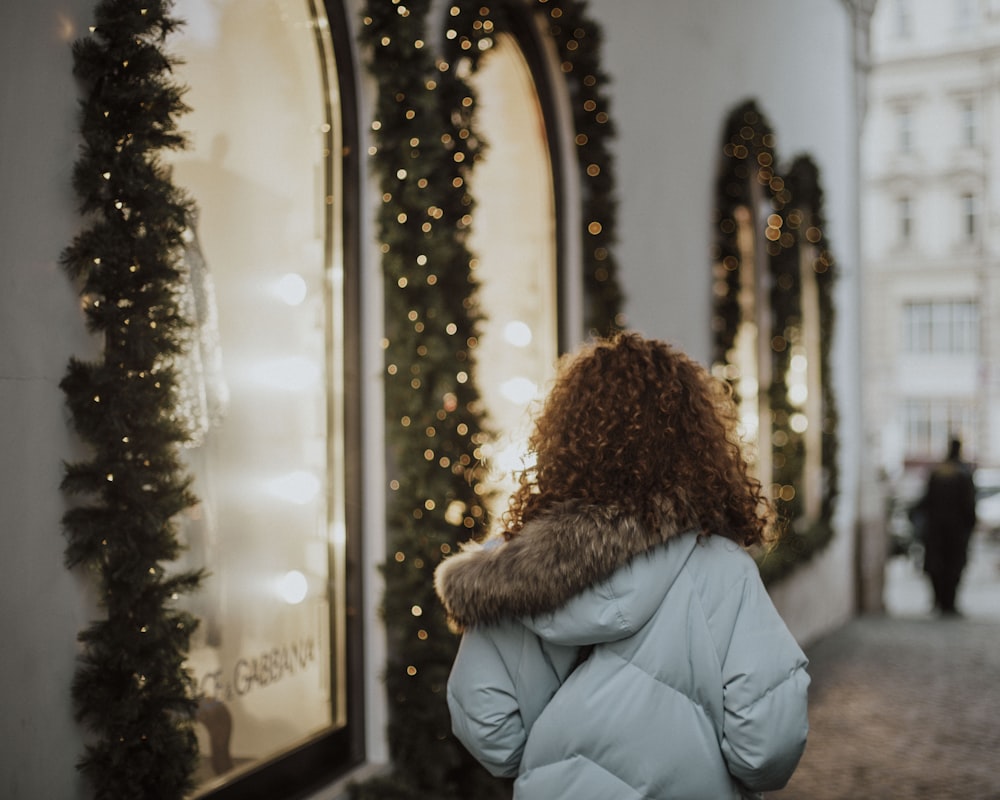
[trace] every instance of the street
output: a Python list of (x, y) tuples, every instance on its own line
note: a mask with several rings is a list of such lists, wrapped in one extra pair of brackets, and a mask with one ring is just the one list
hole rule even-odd
[(885, 599), (887, 615), (861, 617), (807, 649), (813, 681), (810, 691), (810, 735), (804, 759), (786, 789), (767, 795), (778, 800), (843, 800), (861, 798), (885, 800), (1000, 800), (1000, 543), (979, 534), (974, 540), (958, 599), (960, 618), (941, 618), (932, 612), (931, 592), (917, 560), (902, 556), (893, 558), (887, 566)]

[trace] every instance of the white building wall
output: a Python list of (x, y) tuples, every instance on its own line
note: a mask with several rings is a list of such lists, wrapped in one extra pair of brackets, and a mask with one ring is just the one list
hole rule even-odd
[[(987, 467), (1000, 463), (1000, 415), (1000, 327), (995, 322), (1000, 296), (1000, 230), (995, 186), (1000, 179), (995, 157), (995, 132), (999, 130), (997, 76), (1000, 67), (1000, 4), (993, 2), (943, 3), (933, 0), (895, 0), (878, 4), (872, 22), (872, 70), (870, 84), (870, 108), (862, 142), (863, 198), (862, 252), (865, 269), (865, 376), (868, 436), (874, 457), (888, 476), (891, 491), (906, 491), (908, 465), (944, 456), (946, 442), (943, 435), (927, 452), (916, 452), (908, 441), (904, 411), (907, 401), (959, 401), (974, 406), (975, 424), (963, 432), (965, 456)], [(980, 340), (977, 353), (915, 355), (904, 352), (903, 321), (905, 303), (971, 299), (979, 302)], [(964, 233), (963, 194), (977, 198), (977, 232), (971, 240)], [(898, 200), (904, 196), (912, 198), (912, 237), (908, 243), (901, 237)], [(976, 110), (975, 142), (970, 145), (964, 141), (963, 104), (972, 103)], [(900, 112), (906, 108), (911, 112), (911, 150), (904, 152), (900, 142)], [(900, 10), (908, 8), (909, 32), (900, 26)]]
[(53, 3), (0, 3), (0, 228), (3, 256), (0, 272), (0, 472), (0, 500), (4, 549), (0, 564), (0, 638), (5, 652), (0, 661), (0, 689), (4, 711), (0, 725), (0, 796), (20, 799), (85, 797), (75, 766), (83, 745), (69, 697), (75, 667), (76, 635), (96, 613), (84, 576), (66, 570), (60, 519), (67, 505), (57, 489), (62, 478), (62, 462), (80, 454), (59, 387), (71, 355), (90, 357), (94, 346), (84, 328), (76, 292), (57, 263), (60, 252), (80, 226), (70, 179), (79, 140), (76, 124), (76, 92), (70, 44), (89, 19), (90, 3), (84, 0)]

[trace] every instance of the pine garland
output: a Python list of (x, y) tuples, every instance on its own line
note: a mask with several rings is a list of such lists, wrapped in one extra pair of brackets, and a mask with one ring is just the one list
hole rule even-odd
[(574, 139), (582, 191), (582, 240), (584, 292), (584, 327), (591, 334), (607, 336), (626, 327), (622, 310), (625, 299), (619, 280), (619, 269), (615, 251), (617, 243), (617, 203), (614, 162), (609, 143), (617, 133), (610, 114), (609, 78), (602, 68), (603, 33), (600, 26), (586, 14), (586, 0), (536, 0), (535, 11), (547, 21), (547, 32), (556, 44), (560, 59), (560, 69), (569, 91), (574, 127)]
[(72, 689), (77, 715), (94, 733), (79, 766), (94, 787), (96, 798), (181, 798), (191, 790), (199, 750), (193, 728), (194, 687), (184, 663), (196, 619), (173, 608), (177, 597), (198, 587), (201, 573), (168, 574), (166, 567), (180, 552), (172, 519), (194, 501), (177, 452), (186, 432), (173, 415), (175, 382), (171, 359), (182, 352), (186, 323), (177, 310), (178, 255), (190, 207), (156, 154), (185, 146), (174, 119), (185, 110), (181, 89), (170, 80), (172, 62), (161, 47), (179, 23), (169, 15), (170, 0), (103, 0), (97, 4), (91, 35), (73, 43), (74, 71), (87, 93), (81, 105), (82, 149), (72, 177), (86, 226), (62, 253), (61, 264), (81, 288), (88, 328), (103, 338), (103, 353), (93, 362), (72, 359), (61, 383), (76, 431), (89, 446), (90, 458), (66, 465), (62, 489), (87, 501), (64, 514), (67, 565), (92, 569), (106, 616), (81, 632), (82, 651)]
[(433, 568), (456, 543), (481, 532), (486, 510), (477, 491), (484, 477), (478, 447), (484, 440), (482, 415), (474, 382), (474, 355), (480, 318), (466, 241), (473, 204), (466, 182), (479, 146), (471, 128), (472, 92), (423, 46), (430, 3), (425, 0), (402, 5), (369, 2), (362, 34), (378, 84), (372, 165), (383, 193), (378, 222), (386, 302), (385, 384), (390, 486), (387, 514), (389, 559), (383, 568), (386, 584), (383, 608), (389, 639), (385, 678), (390, 707), (388, 737), (395, 773), (352, 789), (357, 798), (424, 798), (490, 797), (490, 780), (453, 737), (443, 691), (456, 647), (433, 590)]

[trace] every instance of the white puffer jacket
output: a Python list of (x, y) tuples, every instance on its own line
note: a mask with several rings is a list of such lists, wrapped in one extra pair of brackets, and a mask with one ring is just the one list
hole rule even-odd
[(771, 603), (751, 557), (730, 539), (673, 531), (646, 532), (631, 519), (612, 510), (567, 505), (528, 524), (512, 541), (492, 540), (485, 546), (472, 545), (442, 563), (436, 575), (437, 590), (452, 620), (465, 631), (447, 688), (455, 735), (492, 774), (516, 778), (514, 795), (517, 800), (722, 800), (780, 788), (788, 781), (803, 752), (808, 728), (806, 659)]

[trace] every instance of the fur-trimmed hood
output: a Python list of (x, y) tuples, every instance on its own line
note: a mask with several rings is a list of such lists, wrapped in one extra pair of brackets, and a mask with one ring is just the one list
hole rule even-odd
[(503, 619), (530, 617), (555, 611), (580, 592), (608, 578), (639, 555), (647, 552), (684, 532), (679, 526), (665, 524), (657, 531), (649, 531), (633, 516), (614, 508), (566, 501), (524, 525), (517, 535), (505, 542), (499, 537), (464, 544), (459, 552), (441, 562), (435, 572), (435, 588), (453, 627), (458, 630), (495, 623)]

